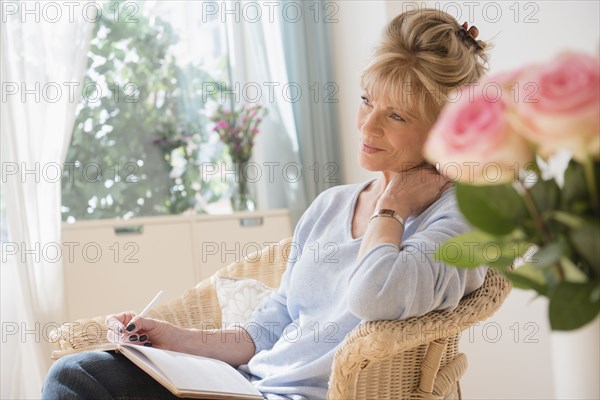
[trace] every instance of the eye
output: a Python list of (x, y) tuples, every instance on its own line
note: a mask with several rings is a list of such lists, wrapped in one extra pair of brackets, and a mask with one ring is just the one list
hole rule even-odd
[(390, 116), (395, 120), (401, 122), (406, 122), (406, 120), (397, 114), (396, 113), (392, 113)]
[(361, 98), (363, 100), (363, 104), (368, 106), (372, 105), (369, 102), (369, 101), (366, 96), (362, 95)]

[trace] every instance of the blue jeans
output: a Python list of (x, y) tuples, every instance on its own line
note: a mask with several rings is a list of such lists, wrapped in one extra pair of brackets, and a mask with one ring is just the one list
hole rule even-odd
[(121, 354), (113, 352), (94, 351), (74, 354), (61, 358), (53, 364), (42, 387), (42, 399), (51, 400), (86, 399), (133, 399), (151, 399), (162, 400), (178, 398)]

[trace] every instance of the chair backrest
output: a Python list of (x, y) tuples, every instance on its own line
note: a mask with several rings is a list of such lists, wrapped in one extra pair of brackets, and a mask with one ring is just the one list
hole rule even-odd
[(250, 254), (245, 259), (231, 264), (221, 269), (215, 273), (215, 276), (231, 278), (251, 278), (260, 281), (266, 285), (273, 288), (278, 288), (280, 284), (281, 278), (286, 268), (289, 255), (293, 244), (291, 236), (278, 242), (265, 247), (261, 251)]

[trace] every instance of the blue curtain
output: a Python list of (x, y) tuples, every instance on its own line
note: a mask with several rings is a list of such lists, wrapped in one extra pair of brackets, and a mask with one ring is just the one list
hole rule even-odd
[[(286, 4), (290, 3), (281, 24), (283, 47), (289, 81), (302, 89), (302, 95), (298, 96), (299, 100), (292, 103), (299, 153), (299, 159), (303, 170), (302, 188), (304, 189), (307, 206), (315, 199), (317, 195), (328, 188), (340, 184), (342, 175), (339, 137), (340, 133), (336, 118), (338, 106), (337, 95), (338, 85), (333, 79), (329, 28), (332, 24), (326, 22), (328, 9), (325, 0), (316, 1), (283, 1), (282, 8), (286, 10)], [(302, 15), (296, 13), (298, 9), (302, 9)]]

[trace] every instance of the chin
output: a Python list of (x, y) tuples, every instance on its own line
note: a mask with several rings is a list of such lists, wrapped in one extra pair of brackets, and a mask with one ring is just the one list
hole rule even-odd
[(382, 163), (375, 160), (370, 159), (366, 157), (359, 153), (358, 158), (358, 162), (361, 167), (367, 170), (372, 172), (376, 172), (383, 171), (387, 169)]

